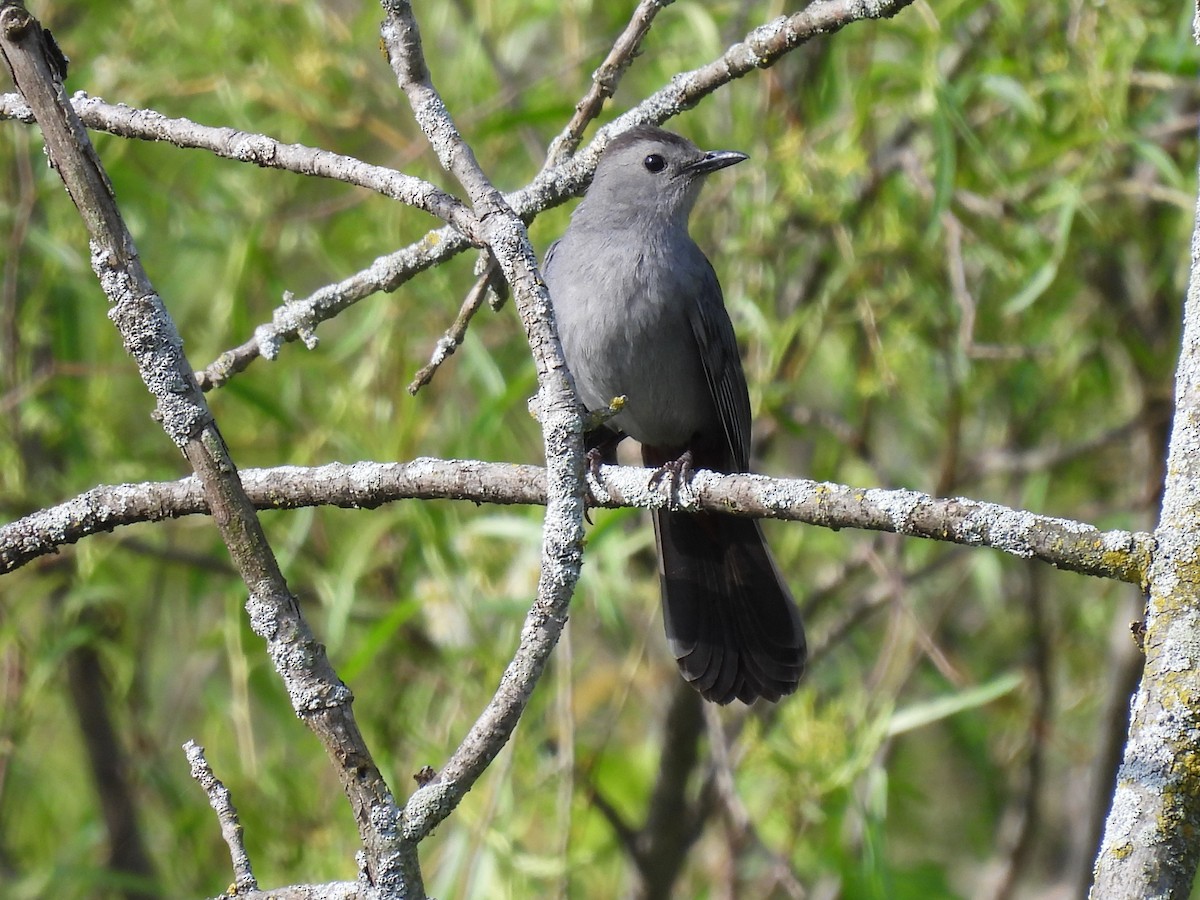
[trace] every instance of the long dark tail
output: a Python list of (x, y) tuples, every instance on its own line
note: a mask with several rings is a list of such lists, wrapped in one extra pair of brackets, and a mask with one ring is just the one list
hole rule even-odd
[(658, 550), (666, 635), (684, 678), (708, 700), (725, 705), (735, 698), (747, 703), (761, 697), (773, 702), (795, 690), (806, 666), (806, 638), (797, 607), (776, 566), (756, 520), (715, 514), (656, 511), (652, 513)]

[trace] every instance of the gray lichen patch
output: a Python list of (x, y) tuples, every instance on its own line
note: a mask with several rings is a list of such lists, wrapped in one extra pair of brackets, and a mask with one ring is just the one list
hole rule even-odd
[(870, 489), (864, 492), (864, 500), (869, 504), (881, 510), (887, 518), (896, 532), (903, 533), (909, 530), (912, 519), (921, 506), (929, 502), (931, 498), (927, 495), (920, 492), (909, 490), (892, 490)]

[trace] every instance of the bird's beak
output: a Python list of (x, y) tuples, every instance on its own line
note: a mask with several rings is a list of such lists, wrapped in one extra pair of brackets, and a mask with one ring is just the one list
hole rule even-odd
[(738, 163), (748, 159), (747, 154), (736, 151), (709, 151), (695, 161), (687, 165), (684, 170), (687, 174), (698, 175), (705, 175)]

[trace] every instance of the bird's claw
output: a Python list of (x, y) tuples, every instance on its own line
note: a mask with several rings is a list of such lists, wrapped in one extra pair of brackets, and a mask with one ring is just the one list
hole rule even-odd
[(690, 483), (694, 473), (694, 464), (692, 452), (688, 449), (677, 459), (666, 462), (652, 473), (649, 480), (649, 486), (654, 487), (664, 480), (668, 481), (672, 498), (674, 501), (681, 485), (686, 485)]

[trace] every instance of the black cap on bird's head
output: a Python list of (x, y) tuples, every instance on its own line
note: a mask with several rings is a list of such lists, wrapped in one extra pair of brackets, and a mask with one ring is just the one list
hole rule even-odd
[(695, 202), (704, 176), (747, 159), (747, 154), (730, 150), (704, 151), (682, 136), (654, 126), (643, 125), (635, 127), (617, 136), (607, 145), (600, 158), (593, 181), (581, 209), (591, 203), (610, 211), (624, 210), (629, 214), (640, 213), (649, 217), (686, 218)]

